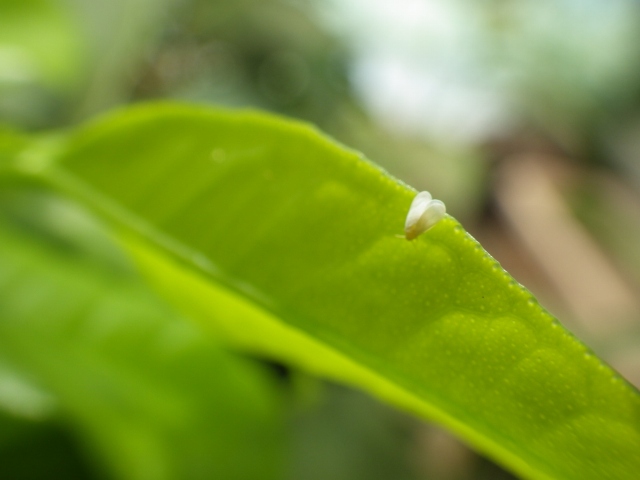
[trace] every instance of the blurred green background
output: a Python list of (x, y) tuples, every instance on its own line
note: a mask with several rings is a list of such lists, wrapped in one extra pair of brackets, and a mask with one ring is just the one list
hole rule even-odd
[[(530, 289), (551, 312), (635, 385), (640, 385), (640, 11), (638, 0), (366, 0), (0, 0), (0, 130), (35, 132), (67, 128), (117, 106), (154, 99), (173, 99), (216, 105), (260, 108), (309, 121), (414, 187), (431, 191), (514, 277)], [(75, 207), (42, 191), (1, 185), (0, 285), (13, 269), (33, 269), (0, 311), (0, 475), (0, 479), (171, 478), (394, 479), (472, 479), (512, 477), (438, 428), (419, 422), (347, 387), (328, 384), (260, 359), (233, 358), (228, 368), (217, 368), (223, 351), (199, 329), (172, 312), (143, 287), (135, 272), (97, 225)], [(18, 300), (35, 286), (42, 292), (60, 288), (72, 303), (84, 295), (113, 295), (136, 291), (128, 302), (141, 308), (128, 324), (116, 315), (98, 319), (59, 313), (63, 327), (34, 322), (30, 330), (10, 318), (41, 318), (42, 311), (25, 312)], [(249, 371), (257, 384), (232, 386), (222, 394), (215, 387), (218, 377), (233, 378), (236, 369)], [(235, 440), (246, 446), (252, 438), (247, 469), (232, 476), (223, 465), (245, 462), (244, 452), (230, 452)], [(261, 390), (267, 401), (238, 405), (249, 387)], [(78, 293), (86, 269), (94, 279), (95, 291)], [(182, 348), (161, 339), (180, 330)], [(58, 266), (66, 275), (49, 279), (49, 265)], [(5, 134), (14, 144), (20, 134)]]

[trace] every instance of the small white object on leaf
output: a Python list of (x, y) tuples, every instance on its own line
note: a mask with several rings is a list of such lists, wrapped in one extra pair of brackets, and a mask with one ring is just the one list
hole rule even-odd
[(405, 236), (407, 240), (412, 240), (420, 235), (432, 227), (444, 217), (446, 213), (446, 208), (444, 203), (439, 200), (434, 200), (429, 192), (424, 191), (417, 194), (412, 203), (408, 212), (405, 224)]

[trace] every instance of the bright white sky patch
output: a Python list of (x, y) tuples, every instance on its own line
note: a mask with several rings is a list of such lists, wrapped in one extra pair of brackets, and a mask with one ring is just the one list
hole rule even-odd
[(640, 40), (636, 26), (640, 20), (640, 7), (634, 0), (523, 0), (516, 2), (475, 2), (471, 0), (326, 0), (317, 3), (322, 6), (321, 16), (351, 47), (354, 58), (352, 80), (363, 102), (383, 124), (405, 134), (426, 136), (439, 141), (476, 142), (508, 129), (524, 108), (555, 111), (586, 112), (596, 103), (626, 89), (640, 66)]

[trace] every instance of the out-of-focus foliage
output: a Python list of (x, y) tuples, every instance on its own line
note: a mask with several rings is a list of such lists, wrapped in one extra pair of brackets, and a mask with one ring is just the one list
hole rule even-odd
[(0, 4), (0, 120), (16, 123), (49, 124), (51, 116), (56, 117), (56, 109), (69, 109), (65, 102), (73, 102), (73, 89), (78, 86), (82, 77), (85, 58), (84, 39), (65, 5), (49, 0), (3, 0)]
[[(12, 197), (5, 194), (2, 198), (2, 218), (0, 264), (1, 316), (0, 331), (0, 402), (15, 418), (46, 421), (54, 415), (71, 423), (86, 453), (91, 453), (118, 479), (280, 478), (284, 449), (280, 416), (282, 399), (269, 373), (225, 353), (203, 333), (160, 304), (140, 283), (97, 230), (83, 222), (85, 218), (66, 204), (31, 196)], [(5, 478), (23, 478), (25, 467), (13, 462), (0, 462), (0, 475)], [(45, 210), (39, 219), (20, 220), (26, 206)], [(12, 444), (8, 442), (0, 455), (12, 456)], [(91, 240), (90, 250), (77, 240)], [(15, 219), (13, 228), (6, 220)]]
[[(142, 99), (171, 98), (235, 106), (253, 105), (309, 120), (411, 184), (432, 191), (517, 279), (532, 289), (539, 299), (635, 384), (640, 386), (640, 251), (640, 201), (639, 4), (633, 0), (490, 1), (452, 0), (160, 0), (0, 0), (0, 123), (28, 129), (67, 126), (111, 107)], [(50, 476), (87, 478), (93, 465), (69, 431), (67, 418), (16, 419), (12, 412), (0, 427), (4, 465), (10, 459), (33, 471), (25, 478), (40, 478), (34, 458), (41, 459)], [(410, 460), (394, 458), (388, 464), (412, 464), (413, 477), (446, 478), (498, 477), (462, 447), (419, 425), (410, 427)], [(335, 461), (332, 478), (374, 478), (375, 473), (388, 471), (381, 465), (372, 472), (358, 462), (358, 447), (345, 446), (340, 454), (318, 447), (316, 457), (297, 450), (295, 478), (314, 478), (310, 465)], [(25, 394), (18, 403), (51, 409), (51, 394), (20, 373), (4, 369), (1, 376)], [(0, 168), (20, 147), (23, 138), (2, 126), (0, 130)], [(380, 416), (364, 419), (349, 415), (363, 429), (388, 414), (392, 425), (406, 425), (407, 420), (380, 405)], [(297, 414), (302, 424), (322, 410), (322, 399)], [(314, 429), (296, 432), (299, 445), (314, 445)], [(335, 408), (335, 393), (329, 393), (324, 408)], [(44, 207), (29, 207), (29, 217), (42, 211)], [(293, 372), (290, 387), (295, 390), (299, 377)], [(70, 221), (63, 215), (59, 223), (66, 229)], [(364, 449), (383, 463), (381, 454)]]

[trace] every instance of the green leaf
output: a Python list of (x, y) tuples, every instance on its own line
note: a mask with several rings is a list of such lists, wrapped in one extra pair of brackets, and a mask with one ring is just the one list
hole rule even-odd
[[(62, 416), (69, 419), (120, 479), (202, 479), (217, 478), (245, 480), (279, 478), (283, 451), (280, 397), (271, 378), (251, 364), (224, 352), (209, 337), (162, 305), (126, 270), (110, 261), (93, 258), (49, 228), (39, 232), (30, 227), (28, 236), (2, 221), (0, 227), (0, 363), (52, 393)], [(68, 228), (70, 216), (60, 204), (48, 202), (56, 221)], [(6, 381), (3, 386), (4, 399), (27, 397)], [(7, 395), (7, 388), (13, 388), (13, 395)]]
[(256, 112), (230, 112), (176, 105), (149, 105), (122, 111), (78, 131), (41, 175), (110, 220), (165, 292), (202, 320), (241, 345), (356, 384), (392, 402), (441, 423), (525, 477), (565, 479), (586, 478), (633, 479), (640, 469), (640, 395), (552, 318), (523, 287), (519, 285), (449, 216), (411, 243), (401, 237), (404, 220), (415, 192), (363, 159), (309, 127)]
[(27, 146), (29, 142), (28, 138), (24, 135), (7, 127), (7, 126), (0, 124), (0, 169), (4, 169), (10, 164), (23, 148)]

